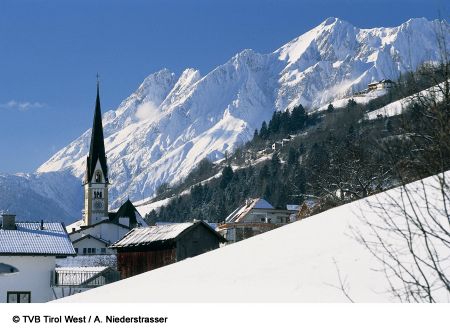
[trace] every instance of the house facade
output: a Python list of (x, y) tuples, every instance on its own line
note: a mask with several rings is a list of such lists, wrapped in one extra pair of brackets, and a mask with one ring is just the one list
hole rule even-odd
[(245, 204), (238, 208), (229, 215), (224, 222), (218, 225), (217, 230), (229, 243), (240, 241), (290, 223), (290, 216), (296, 213), (296, 210), (280, 209), (275, 209), (272, 205), (262, 198), (258, 198), (254, 199), (248, 199)]
[(136, 228), (132, 230), (122, 239), (112, 245), (111, 248), (117, 249), (117, 266), (122, 278), (126, 278), (170, 264), (191, 257), (219, 248), (220, 244), (227, 241), (206, 223), (199, 221), (190, 223), (174, 223), (157, 226), (152, 226), (144, 228)]
[(15, 215), (3, 215), (0, 231), (0, 264), (11, 266), (11, 272), (0, 273), (0, 303), (32, 303), (46, 302), (54, 299), (51, 279), (56, 267), (56, 257), (75, 256), (75, 251), (63, 225), (59, 223), (29, 222), (15, 222)]
[(368, 84), (368, 90), (370, 91), (377, 90), (388, 89), (393, 88), (395, 84), (392, 80), (388, 79), (384, 79), (382, 80), (377, 82), (373, 82)]

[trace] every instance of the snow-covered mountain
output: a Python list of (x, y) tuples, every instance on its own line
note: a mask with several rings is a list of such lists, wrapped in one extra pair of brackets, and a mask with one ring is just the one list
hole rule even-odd
[[(439, 22), (422, 19), (412, 19), (397, 27), (387, 28), (361, 29), (339, 19), (329, 18), (316, 27), (269, 54), (260, 54), (251, 50), (244, 50), (204, 76), (194, 69), (187, 69), (179, 76), (166, 69), (148, 76), (135, 92), (121, 103), (117, 109), (106, 112), (103, 119), (106, 147), (112, 183), (110, 194), (112, 206), (116, 206), (129, 196), (133, 201), (151, 197), (160, 184), (177, 182), (188, 174), (202, 158), (217, 159), (252, 137), (255, 128), (259, 128), (263, 120), (269, 120), (274, 110), (285, 110), (301, 103), (306, 107), (315, 108), (365, 88), (369, 82), (386, 78), (395, 79), (402, 72), (415, 68), (425, 61), (438, 61), (439, 53), (435, 32)], [(83, 176), (90, 135), (89, 129), (80, 137), (58, 152), (38, 169), (38, 173), (68, 171), (79, 178)]]
[(79, 180), (67, 170), (66, 171), (42, 173), (9, 175), (7, 174), (0, 174), (0, 212), (9, 212), (17, 215), (17, 219), (21, 221), (34, 221), (42, 219), (47, 221), (68, 222), (72, 221), (81, 215), (81, 206), (83, 202), (83, 191)]

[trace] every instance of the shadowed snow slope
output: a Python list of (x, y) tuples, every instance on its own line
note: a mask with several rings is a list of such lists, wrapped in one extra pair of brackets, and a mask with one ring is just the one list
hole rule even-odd
[[(400, 225), (404, 224), (404, 218), (392, 204), (399, 202), (403, 192), (400, 187), (387, 192), (329, 210), (325, 212), (235, 244), (149, 272), (89, 291), (59, 300), (65, 302), (292, 302), (344, 302), (348, 300), (339, 287), (338, 269), (346, 291), (350, 297), (356, 302), (383, 302), (396, 300), (387, 291), (389, 287), (380, 263), (354, 238), (358, 232), (368, 238), (372, 238), (370, 229), (364, 221), (369, 221), (374, 224), (382, 223), (381, 213), (375, 210), (375, 206), (389, 207), (391, 217)], [(437, 183), (437, 176), (409, 185), (416, 208), (425, 209), (420, 189), (424, 183), (428, 197), (436, 208), (440, 205), (439, 189), (434, 187)], [(403, 247), (401, 243), (388, 234), (386, 240)], [(417, 249), (421, 245), (416, 243)], [(443, 249), (435, 248), (439, 252)]]

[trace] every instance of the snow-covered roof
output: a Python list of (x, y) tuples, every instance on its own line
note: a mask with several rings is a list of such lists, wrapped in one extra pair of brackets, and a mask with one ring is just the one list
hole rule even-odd
[(73, 241), (73, 244), (77, 243), (85, 239), (89, 239), (91, 238), (100, 242), (106, 245), (108, 245), (111, 243), (107, 240), (103, 239), (99, 237), (94, 236), (94, 235), (87, 234)]
[[(402, 193), (399, 188), (328, 210), (324, 212), (234, 244), (105, 286), (58, 300), (58, 302), (311, 302), (349, 302), (340, 287), (340, 278), (345, 284), (346, 291), (355, 302), (386, 302), (395, 300), (389, 291), (390, 287), (381, 264), (352, 236), (354, 228), (369, 236), (371, 231), (360, 217), (362, 213), (372, 223), (378, 223), (382, 217), (370, 207), (391, 199), (401, 199)], [(433, 179), (425, 180), (425, 184), (429, 184), (430, 198), (439, 198)], [(415, 188), (421, 189), (421, 183), (413, 183), (411, 188), (412, 200), (423, 200), (419, 192), (414, 192)], [(396, 224), (404, 221), (404, 214), (392, 214)], [(443, 289), (444, 301), (448, 301), (447, 291)]]
[(84, 221), (82, 219), (77, 221), (76, 221), (70, 224), (65, 227), (68, 233), (70, 233), (74, 231), (80, 230), (82, 225), (83, 225)]
[(120, 240), (111, 245), (112, 248), (125, 247), (132, 246), (145, 245), (149, 244), (153, 242), (162, 241), (166, 241), (174, 239), (178, 236), (184, 231), (194, 225), (194, 223), (175, 223), (169, 224), (156, 226), (152, 226), (143, 228), (136, 228), (132, 230), (128, 233)]
[(41, 230), (41, 222), (16, 222), (16, 230), (8, 230), (0, 229), (0, 254), (11, 255), (75, 255), (75, 251), (63, 225), (60, 223), (43, 223), (43, 229)]
[(274, 207), (268, 202), (264, 199), (260, 198), (257, 198), (253, 199), (248, 199), (246, 203), (234, 211), (226, 218), (225, 222), (228, 223), (239, 222), (239, 220), (246, 216), (252, 209), (274, 209)]
[(63, 268), (72, 267), (83, 267), (106, 266), (114, 268), (118, 267), (117, 266), (117, 259), (116, 255), (107, 255), (78, 255), (74, 257), (60, 258), (56, 258), (56, 263), (57, 267), (65, 267)]
[[(124, 217), (128, 217), (130, 221), (130, 226), (147, 226), (148, 224), (142, 217), (141, 215), (130, 200), (126, 200), (118, 209), (112, 210), (108, 213), (109, 217), (103, 220), (89, 226), (87, 227), (92, 227), (97, 224), (104, 223), (108, 223), (119, 224), (120, 218)], [(65, 226), (68, 233), (72, 233), (81, 230), (84, 224), (84, 220), (78, 220), (69, 225)]]
[(253, 207), (253, 208), (262, 209), (273, 209), (274, 207), (268, 202), (264, 199), (258, 198), (257, 200), (256, 198)]
[(59, 267), (55, 268), (55, 271), (60, 273), (63, 272), (86, 272), (90, 272), (97, 273), (109, 268), (110, 267), (104, 266), (96, 266), (86, 267), (82, 266), (84, 267)]

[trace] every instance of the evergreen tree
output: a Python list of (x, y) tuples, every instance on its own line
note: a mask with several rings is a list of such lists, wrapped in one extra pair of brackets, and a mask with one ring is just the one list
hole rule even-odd
[(269, 135), (277, 134), (279, 132), (280, 128), (280, 112), (274, 112), (268, 126), (268, 131)]
[(151, 225), (155, 225), (157, 221), (158, 215), (157, 213), (154, 209), (147, 214), (145, 218), (148, 224)]
[(292, 147), (289, 147), (287, 163), (289, 164), (287, 165), (295, 165), (297, 163), (299, 155), (297, 151)]
[(259, 136), (258, 131), (259, 130), (255, 129), (253, 137), (253, 140), (256, 140)]
[(222, 172), (222, 176), (220, 184), (220, 188), (225, 189), (231, 181), (233, 177), (234, 173), (233, 170), (230, 165), (229, 165), (225, 167)]
[(348, 100), (347, 105), (347, 110), (349, 110), (349, 111), (354, 109), (357, 105), (357, 102), (352, 98)]
[(266, 140), (268, 137), (269, 132), (268, 131), (267, 124), (264, 120), (263, 122), (260, 130), (259, 136), (261, 139)]
[(306, 111), (305, 110), (301, 104), (295, 107), (294, 107), (291, 113), (290, 121), (291, 125), (291, 130), (296, 131), (300, 130), (304, 128), (307, 117)]
[(335, 109), (334, 108), (333, 104), (330, 103), (327, 108), (327, 112), (331, 113), (334, 112)]
[(272, 156), (271, 163), (270, 162), (271, 175), (274, 176), (278, 173), (281, 165), (280, 158), (279, 160), (278, 154), (274, 153)]

